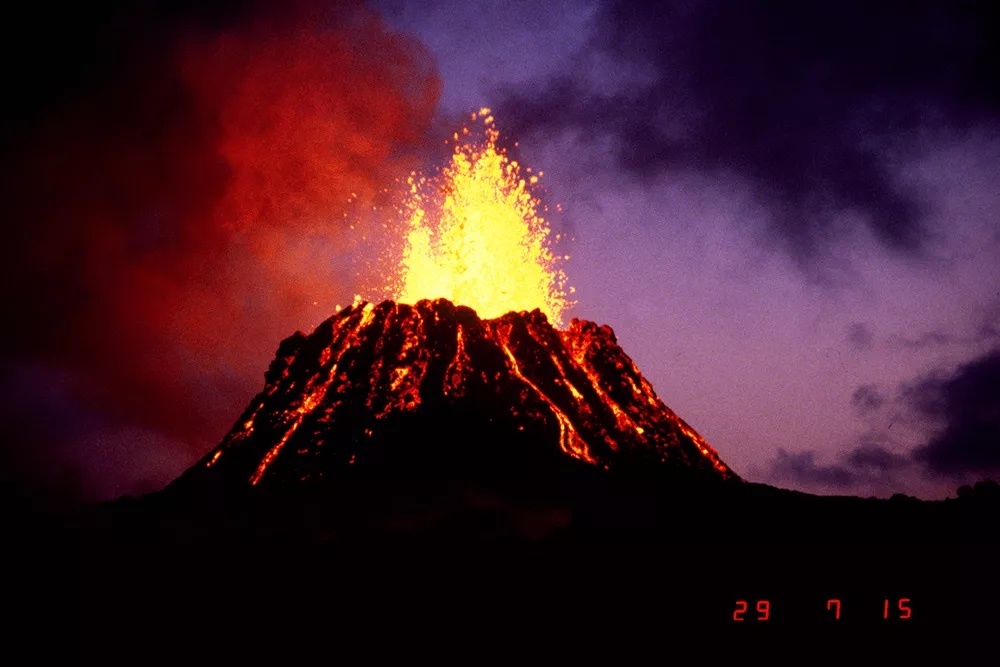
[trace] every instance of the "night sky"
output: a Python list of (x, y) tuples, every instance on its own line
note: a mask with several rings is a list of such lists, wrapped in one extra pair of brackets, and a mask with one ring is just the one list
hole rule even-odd
[(568, 315), (607, 323), (667, 404), (704, 436), (739, 475), (752, 480), (826, 494), (953, 496), (958, 485), (1000, 475), (1000, 74), (1000, 18), (992, 2), (818, 0), (814, 2), (401, 2), (171, 2), (147, 0), (65, 10), (23, 6), (5, 18), (2, 31), (4, 103), (0, 158), (5, 320), (0, 367), (0, 473), (4, 484), (49, 500), (103, 499), (160, 489), (220, 440), (258, 390), (279, 341), (296, 330), (309, 331), (357, 293), (376, 301), (382, 238), (395, 235), (395, 186), (413, 169), (428, 170), (448, 157), (443, 142), (472, 110), (489, 105), (514, 155), (543, 174), (541, 197), (571, 259), (565, 267), (578, 303)]

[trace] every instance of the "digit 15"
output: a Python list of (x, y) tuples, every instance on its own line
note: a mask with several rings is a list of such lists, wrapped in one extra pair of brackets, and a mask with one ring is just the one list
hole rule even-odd
[[(911, 617), (910, 598), (899, 598), (897, 604), (899, 612), (898, 619), (908, 619)], [(885, 598), (883, 606), (883, 619), (888, 619), (890, 614), (890, 600)]]
[[(755, 606), (757, 616), (755, 620), (761, 622), (769, 620), (770, 614), (770, 602), (767, 600), (757, 600)], [(737, 600), (735, 609), (732, 616), (733, 621), (738, 622), (746, 621), (744, 617), (748, 609), (748, 602), (744, 600)]]

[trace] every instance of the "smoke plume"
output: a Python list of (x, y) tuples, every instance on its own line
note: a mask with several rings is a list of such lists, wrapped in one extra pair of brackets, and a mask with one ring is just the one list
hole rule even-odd
[[(13, 482), (45, 489), (65, 481), (67, 466), (80, 480), (81, 495), (97, 497), (133, 490), (100, 471), (114, 470), (116, 480), (127, 480), (138, 448), (154, 441), (172, 451), (178, 469), (219, 439), (262, 380), (260, 375), (281, 337), (327, 318), (337, 299), (356, 290), (346, 258), (357, 251), (364, 229), (348, 230), (350, 206), (370, 209), (396, 177), (408, 171), (434, 111), (440, 84), (428, 54), (418, 43), (390, 29), (362, 3), (269, 2), (123, 3), (54, 20), (22, 13), (7, 27), (11, 41), (4, 59), (14, 103), (6, 112), (0, 205), (9, 233), (3, 251), (3, 298), (9, 315), (0, 367), (5, 397), (4, 434), (9, 449), (0, 460)], [(178, 470), (149, 471), (154, 486)], [(39, 59), (33, 76), (23, 63)]]

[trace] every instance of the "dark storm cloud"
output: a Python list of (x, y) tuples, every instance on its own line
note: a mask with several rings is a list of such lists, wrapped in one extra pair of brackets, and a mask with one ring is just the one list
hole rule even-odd
[(877, 444), (864, 444), (854, 449), (844, 457), (844, 463), (856, 470), (866, 470), (873, 474), (880, 475), (905, 468), (910, 464), (910, 458), (892, 452)]
[(844, 465), (818, 465), (815, 460), (815, 451), (788, 452), (780, 448), (772, 465), (771, 475), (783, 480), (809, 484), (819, 484), (832, 487), (845, 488), (853, 485), (857, 480), (857, 474)]
[(888, 342), (892, 345), (908, 349), (919, 349), (941, 347), (951, 345), (969, 345), (989, 343), (1000, 339), (1000, 307), (995, 306), (982, 315), (979, 324), (971, 334), (963, 335), (938, 329), (923, 332), (914, 336), (907, 336), (895, 335), (889, 338)]
[(783, 481), (809, 485), (816, 485), (837, 489), (844, 489), (862, 484), (883, 481), (910, 466), (912, 461), (906, 456), (897, 454), (877, 444), (864, 443), (837, 458), (835, 463), (824, 465), (816, 462), (816, 452), (811, 450), (792, 452), (780, 449), (771, 464), (770, 476)]
[(859, 387), (852, 395), (852, 403), (857, 409), (863, 413), (869, 413), (879, 409), (885, 402), (885, 398), (875, 385), (864, 385)]
[(768, 215), (773, 237), (802, 261), (814, 257), (840, 231), (845, 213), (862, 222), (884, 246), (906, 252), (921, 248), (924, 205), (918, 193), (903, 188), (889, 175), (896, 152), (925, 131), (996, 121), (1000, 98), (1000, 71), (991, 65), (1000, 55), (998, 5), (988, 2), (828, 0), (772, 3), (713, 0), (668, 3), (605, 0), (595, 20), (593, 39), (576, 72), (510, 95), (502, 110), (517, 132), (575, 129), (599, 142), (609, 135), (616, 140), (619, 165), (640, 178), (672, 169), (693, 169), (717, 175), (730, 174), (750, 184)]
[(977, 340), (990, 341), (1000, 340), (1000, 318), (996, 321), (985, 321), (980, 327), (977, 333)]
[[(389, 28), (362, 2), (251, 0), (182, 2), (73, 3), (65, 7), (26, 3), (4, 16), (1, 67), (4, 78), (0, 162), (0, 214), (8, 234), (0, 249), (1, 293), (8, 322), (0, 349), (0, 383), (5, 393), (41, 390), (17, 381), (18, 369), (29, 365), (69, 380), (59, 401), (50, 402), (54, 420), (97, 414), (108, 429), (129, 429), (199, 453), (221, 436), (259, 384), (262, 371), (278, 340), (327, 316), (312, 304), (332, 309), (334, 290), (350, 290), (331, 269), (333, 252), (350, 247), (345, 201), (373, 202), (394, 178), (408, 173), (434, 111), (440, 84), (428, 53), (418, 42)], [(19, 424), (11, 447), (36, 450), (31, 461), (61, 458), (68, 448), (50, 429), (22, 429), (39, 421), (2, 398), (0, 421)]]
[(960, 341), (959, 337), (947, 332), (935, 330), (926, 332), (916, 337), (895, 337), (890, 341), (905, 348), (912, 349), (920, 349), (928, 347), (938, 347), (953, 344)]
[(988, 473), (1000, 470), (1000, 347), (960, 367), (952, 374), (927, 377), (904, 389), (903, 396), (915, 413), (939, 428), (925, 445), (915, 450), (914, 457), (934, 472), (944, 474), (969, 473)]

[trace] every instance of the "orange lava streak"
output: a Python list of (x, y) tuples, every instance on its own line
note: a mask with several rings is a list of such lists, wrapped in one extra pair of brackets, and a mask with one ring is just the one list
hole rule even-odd
[[(560, 378), (563, 383), (568, 389), (578, 403), (584, 403), (584, 398), (577, 387), (570, 381), (562, 364), (557, 355), (553, 355), (552, 360), (560, 374)], [(532, 337), (534, 338), (534, 334), (531, 332)]]
[[(659, 413), (694, 444), (701, 455), (705, 457), (712, 466), (725, 477), (730, 477), (734, 474), (721, 460), (716, 451), (695, 431), (667, 407), (658, 396), (652, 386), (641, 374), (633, 361), (626, 357), (616, 365), (620, 372), (619, 377), (627, 382), (634, 395)], [(633, 430), (638, 436), (645, 436), (646, 430), (629, 412), (623, 409), (601, 386), (600, 377), (588, 362), (586, 344), (580, 339), (566, 332), (559, 332), (569, 351), (572, 360), (585, 374), (604, 404), (612, 410), (620, 428)], [(646, 419), (644, 423), (655, 428), (656, 424)]]
[[(554, 255), (550, 247), (550, 227), (539, 211), (539, 201), (529, 190), (538, 180), (538, 176), (522, 177), (519, 165), (496, 146), (499, 135), (488, 109), (481, 109), (471, 120), (482, 118), (485, 141), (457, 144), (449, 164), (435, 180), (418, 179), (415, 173), (409, 180), (410, 198), (405, 207), (409, 227), (398, 275), (390, 279), (397, 301), (413, 304), (422, 299), (444, 298), (472, 308), (482, 318), (495, 318), (512, 311), (540, 309), (556, 327), (561, 326), (563, 313), (571, 304), (559, 263), (569, 257)], [(471, 136), (466, 128), (461, 136)]]
[(557, 418), (560, 428), (560, 447), (566, 453), (574, 457), (593, 464), (599, 463), (591, 454), (587, 445), (578, 434), (567, 416), (541, 389), (521, 372), (519, 365), (506, 340), (501, 340), (501, 346), (510, 362), (514, 374), (537, 393), (536, 394), (549, 406), (553, 414)]
[(245, 439), (253, 434), (254, 428), (254, 421), (260, 411), (264, 406), (265, 402), (261, 401), (249, 418), (243, 424), (241, 430), (230, 435), (227, 439), (223, 441), (205, 464), (206, 468), (212, 467), (218, 462), (223, 452), (231, 447), (235, 443)]
[(307, 393), (301, 404), (294, 412), (294, 420), (280, 441), (276, 444), (266, 453), (258, 467), (250, 479), (251, 485), (255, 485), (260, 481), (269, 465), (280, 452), (301, 425), (305, 417), (315, 409), (324, 399), (327, 391), (335, 379), (338, 365), (345, 351), (360, 340), (357, 334), (374, 320), (373, 304), (366, 304), (362, 318), (356, 327), (344, 338), (344, 342), (338, 351), (337, 357), (327, 373), (326, 380), (316, 389), (312, 390), (311, 385), (318, 375), (310, 380), (305, 390)]
[[(394, 410), (410, 411), (416, 409), (420, 403), (420, 385), (427, 369), (427, 348), (420, 346), (420, 341), (424, 338), (420, 335), (425, 323), (418, 309), (412, 309), (408, 315), (416, 322), (413, 330), (405, 329), (405, 338), (394, 362), (398, 364), (389, 371), (389, 385), (392, 398), (386, 402), (381, 411), (376, 414), (376, 419), (381, 419), (387, 416)], [(383, 322), (383, 332), (388, 333), (393, 322), (393, 316), (400, 316), (400, 304), (394, 304), (392, 312), (386, 316)], [(376, 381), (372, 383), (365, 405), (373, 409), (377, 394)], [(376, 368), (373, 372), (373, 378), (377, 377), (385, 359), (380, 356), (376, 362)], [(408, 353), (416, 348), (416, 355), (407, 360)], [(404, 316), (401, 320), (404, 326), (411, 322)], [(379, 339), (379, 346), (385, 338)], [(380, 351), (377, 344), (376, 352)]]
[(267, 468), (302, 423), (305, 417), (322, 402), (327, 390), (335, 377), (336, 362), (330, 370), (327, 380), (316, 390), (308, 394), (301, 404), (295, 411), (295, 417), (294, 421), (280, 441), (269, 450), (250, 479), (251, 485), (255, 485), (259, 482)]
[(678, 417), (674, 417), (681, 431), (693, 441), (699, 450), (712, 464), (715, 469), (727, 476), (733, 474), (721, 460), (715, 450), (710, 447), (705, 440)]
[(599, 378), (586, 366), (582, 362), (578, 362), (586, 375), (590, 381), (591, 385), (602, 400), (604, 404), (610, 407), (620, 428), (633, 430), (639, 435), (644, 434), (644, 429), (635, 422), (601, 387)]
[(464, 336), (461, 324), (456, 325), (456, 350), (455, 355), (449, 363), (445, 371), (444, 378), (445, 378), (443, 390), (446, 395), (453, 395), (460, 396), (464, 394), (462, 381), (466, 374), (467, 368), (470, 362), (468, 355), (465, 349)]
[(267, 468), (287, 442), (301, 423), (303, 417), (300, 415), (292, 426), (285, 434), (279, 442), (267, 452), (255, 472), (250, 479), (251, 485), (255, 485), (259, 482)]
[[(601, 385), (599, 376), (594, 372), (587, 363), (585, 350), (567, 344), (573, 360), (577, 366), (585, 375), (593, 388), (604, 404), (608, 406), (612, 411), (620, 428), (633, 430), (638, 435), (644, 435), (645, 429), (630, 416), (605, 392)], [(630, 382), (635, 391), (635, 386), (631, 379), (626, 377)], [(618, 447), (616, 442), (614, 448)]]

